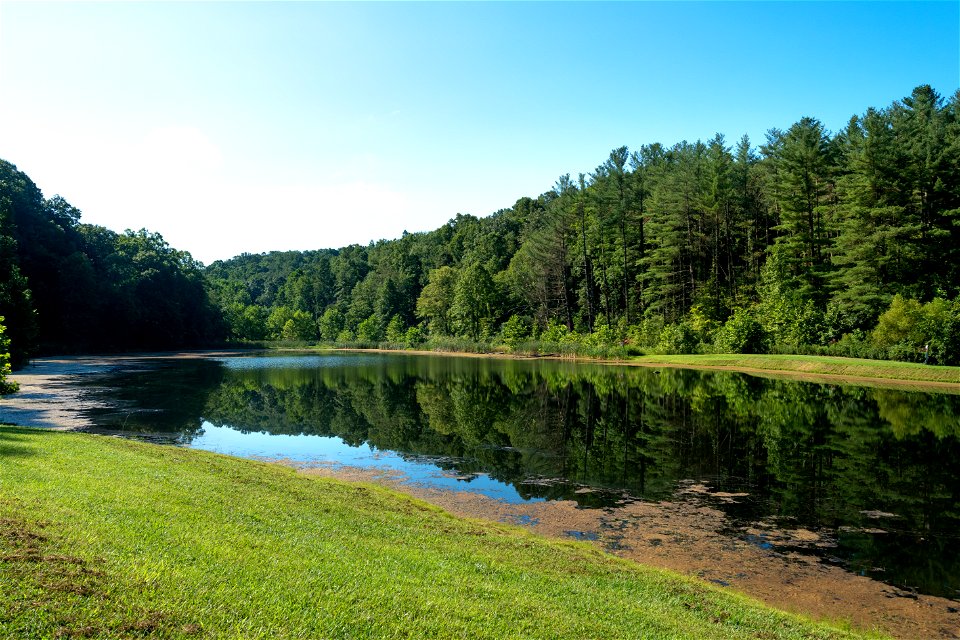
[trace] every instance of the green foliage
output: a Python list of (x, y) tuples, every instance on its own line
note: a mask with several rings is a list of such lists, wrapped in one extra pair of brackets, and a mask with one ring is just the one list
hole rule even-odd
[(917, 300), (902, 297), (899, 293), (893, 299), (888, 309), (881, 315), (875, 328), (871, 334), (872, 343), (878, 347), (886, 350), (893, 359), (916, 361), (932, 359), (939, 364), (960, 364), (960, 297), (952, 303), (939, 297), (923, 305)]
[(385, 335), (384, 328), (378, 315), (373, 314), (358, 324), (356, 331), (356, 341), (363, 344), (373, 345), (384, 339)]
[(268, 316), (266, 323), (268, 338), (276, 340), (281, 339), (283, 330), (287, 322), (292, 319), (293, 314), (293, 310), (285, 306), (280, 306), (273, 309)]
[(232, 303), (224, 309), (225, 320), (230, 329), (231, 337), (236, 340), (259, 341), (268, 339), (268, 325), (269, 313), (267, 309), (258, 305), (245, 305), (238, 303)]
[(662, 316), (654, 315), (656, 316), (645, 317), (639, 324), (628, 327), (626, 334), (626, 342), (631, 345), (651, 348), (656, 346), (659, 341), (661, 333), (665, 325)]
[(6, 328), (4, 324), (4, 318), (0, 315), (0, 395), (4, 395), (12, 393), (18, 390), (18, 386), (16, 382), (8, 380), (7, 377), (11, 372), (10, 357), (9, 351), (10, 341), (6, 334)]
[(386, 341), (393, 343), (402, 343), (406, 342), (406, 328), (402, 320), (399, 315), (394, 315), (388, 324), (386, 330)]
[(501, 326), (501, 337), (505, 345), (514, 350), (532, 337), (532, 329), (531, 324), (528, 318), (521, 317), (514, 314)]
[(450, 315), (460, 332), (474, 340), (480, 340), (482, 335), (488, 337), (492, 326), (494, 306), (499, 294), (496, 286), (488, 271), (481, 264), (471, 264), (462, 270), (458, 276), (450, 309)]
[(721, 352), (732, 353), (765, 353), (767, 346), (767, 335), (761, 322), (756, 318), (753, 310), (745, 308), (738, 308), (734, 313), (722, 326), (716, 333), (715, 340), (715, 345)]
[(407, 329), (404, 338), (405, 344), (409, 347), (416, 347), (422, 345), (426, 340), (426, 336), (420, 326), (412, 326)]
[(558, 323), (554, 320), (550, 320), (544, 332), (543, 330), (539, 336), (539, 340), (545, 343), (550, 343), (559, 344), (572, 341), (576, 338), (576, 334), (570, 331), (566, 325)]
[[(779, 352), (823, 352), (889, 356), (893, 351), (856, 337), (873, 326), (896, 292), (918, 300), (948, 299), (960, 293), (960, 197), (958, 96), (945, 100), (923, 85), (901, 101), (853, 118), (845, 130), (831, 136), (816, 118), (804, 118), (783, 131), (772, 130), (758, 152), (745, 136), (731, 147), (719, 133), (707, 141), (644, 145), (632, 152), (617, 146), (591, 174), (562, 175), (551, 189), (536, 198), (526, 197), (484, 219), (460, 214), (439, 229), (365, 247), (354, 246), (335, 251), (246, 256), (210, 267), (221, 291), (243, 303), (306, 310), (310, 300), (323, 300), (317, 318), (334, 305), (347, 317), (324, 334), (329, 339), (377, 314), (381, 327), (397, 315), (407, 327), (420, 320), (433, 338), (456, 338), (443, 344), (487, 344), (496, 339), (512, 349), (537, 350), (510, 318), (530, 318), (532, 331), (552, 353), (617, 347), (689, 352), (713, 344), (733, 308), (756, 308), (752, 316), (761, 323), (768, 349)], [(720, 342), (731, 348), (759, 348), (741, 333), (740, 318), (735, 318)], [(950, 358), (945, 337), (936, 357)], [(613, 336), (604, 336), (602, 326), (615, 328)]]
[(450, 310), (454, 298), (455, 288), (458, 280), (456, 271), (447, 265), (429, 272), (429, 283), (424, 287), (416, 303), (416, 310), (417, 316), (426, 321), (432, 333), (443, 335), (449, 335), (452, 331), (452, 326)]
[(601, 323), (597, 325), (592, 333), (586, 335), (583, 341), (589, 346), (598, 347), (608, 347), (618, 345), (622, 342), (619, 332), (605, 323)]
[(755, 316), (760, 320), (764, 331), (773, 345), (792, 347), (819, 343), (824, 333), (823, 317), (811, 299), (804, 297), (799, 288), (797, 279), (790, 275), (787, 259), (781, 250), (776, 249), (771, 254), (761, 271), (759, 286), (760, 299)]
[[(870, 108), (832, 136), (816, 118), (803, 118), (783, 131), (772, 129), (758, 152), (746, 137), (731, 147), (720, 133), (705, 141), (615, 147), (590, 174), (562, 175), (551, 189), (482, 218), (460, 214), (433, 232), (407, 234), (396, 240), (314, 251), (247, 254), (203, 268), (188, 255), (169, 247), (161, 236), (144, 230), (120, 234), (80, 222), (80, 212), (58, 196), (47, 200), (29, 178), (8, 163), (0, 162), (0, 312), (9, 322), (13, 365), (23, 364), (30, 352), (199, 346), (228, 336), (236, 340), (291, 337), (337, 341), (346, 336), (383, 339), (390, 322), (399, 317), (393, 339), (419, 321), (432, 338), (447, 336), (485, 344), (500, 338), (517, 349), (522, 340), (510, 318), (529, 318), (536, 334), (556, 322), (571, 334), (554, 344), (642, 348), (685, 351), (712, 343), (733, 308), (758, 306), (756, 313), (772, 350), (863, 349), (912, 358), (910, 339), (872, 348), (846, 336), (871, 330), (896, 293), (916, 301), (951, 300), (960, 290), (960, 93), (945, 99), (925, 84), (885, 109)], [(927, 329), (939, 361), (955, 359), (952, 334)], [(612, 338), (596, 335), (603, 325), (616, 329)], [(307, 314), (316, 327), (311, 330), (297, 313)]]
[(686, 321), (665, 325), (661, 330), (655, 347), (658, 353), (675, 354), (685, 354), (696, 353), (699, 349), (699, 338), (693, 326)]
[(873, 342), (881, 347), (888, 348), (900, 343), (910, 343), (914, 345), (919, 345), (925, 337), (920, 330), (923, 313), (921, 304), (917, 300), (903, 298), (899, 293), (893, 299), (888, 309), (879, 317), (877, 325), (872, 334)]
[(298, 310), (294, 310), (285, 322), (280, 332), (280, 339), (287, 341), (309, 341), (316, 340), (317, 336), (317, 328), (310, 314), (304, 311)]
[(329, 342), (338, 341), (340, 333), (345, 329), (345, 316), (335, 307), (330, 307), (323, 313), (318, 322), (320, 336), (322, 340)]

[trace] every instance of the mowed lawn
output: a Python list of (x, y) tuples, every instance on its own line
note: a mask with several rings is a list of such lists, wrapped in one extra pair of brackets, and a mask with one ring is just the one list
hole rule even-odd
[(426, 504), (383, 489), (303, 476), (285, 467), (201, 452), (95, 436), (0, 426), (0, 638), (140, 637), (307, 638), (757, 638), (856, 638), (861, 634), (803, 620), (693, 580), (608, 556), (584, 544), (544, 540), (518, 528), (459, 519)]
[(828, 356), (761, 354), (683, 354), (677, 355), (648, 355), (631, 357), (626, 361), (650, 365), (667, 365), (689, 367), (724, 367), (750, 371), (755, 370), (863, 378), (875, 378), (879, 380), (949, 383), (958, 385), (956, 390), (960, 391), (960, 367), (927, 365), (917, 363)]

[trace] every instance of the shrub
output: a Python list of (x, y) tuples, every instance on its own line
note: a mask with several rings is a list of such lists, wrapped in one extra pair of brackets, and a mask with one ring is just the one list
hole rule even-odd
[(391, 319), (386, 328), (386, 339), (388, 342), (397, 344), (406, 342), (406, 332), (404, 324), (399, 315), (394, 315)]
[(0, 395), (8, 394), (17, 391), (19, 387), (17, 383), (6, 379), (11, 372), (10, 357), (9, 349), (10, 345), (10, 341), (5, 332), (6, 328), (3, 323), (4, 317), (0, 315)]
[(924, 360), (928, 352), (933, 361), (943, 364), (955, 364), (960, 362), (960, 297), (952, 302), (939, 298), (923, 304), (916, 300), (895, 295), (888, 309), (879, 318), (876, 326), (871, 334), (871, 340), (876, 347), (886, 350), (888, 357), (899, 360), (916, 361)]
[(421, 345), (427, 340), (423, 330), (418, 326), (413, 326), (408, 328), (405, 334), (404, 341), (408, 347), (415, 347)]
[(690, 324), (685, 321), (664, 326), (660, 332), (659, 338), (655, 349), (660, 353), (677, 354), (697, 353), (697, 348), (699, 343), (696, 332)]
[(379, 317), (374, 314), (364, 320), (357, 326), (356, 341), (367, 344), (374, 344), (383, 339), (384, 333)]
[(745, 308), (739, 308), (734, 313), (721, 327), (716, 333), (715, 344), (720, 351), (731, 353), (764, 353), (767, 349), (767, 334), (763, 327), (750, 310)]
[(528, 318), (519, 316), (514, 314), (501, 326), (501, 337), (505, 345), (512, 350), (516, 350), (521, 345), (529, 340), (532, 332), (531, 328), (531, 324)]

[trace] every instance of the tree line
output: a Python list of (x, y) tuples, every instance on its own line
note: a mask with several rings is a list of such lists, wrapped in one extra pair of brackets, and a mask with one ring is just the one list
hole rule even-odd
[(552, 189), (483, 218), (460, 214), (435, 231), (335, 250), (244, 255), (211, 265), (206, 272), (234, 339), (278, 339), (357, 343), (501, 345), (617, 345), (668, 352), (717, 351), (808, 351), (957, 363), (960, 355), (960, 91), (947, 100), (925, 85), (887, 107), (869, 109), (832, 135), (816, 118), (805, 117), (784, 130), (772, 128), (758, 148), (745, 136), (731, 145), (720, 133), (708, 141), (616, 147), (592, 172), (560, 176)]
[(369, 244), (311, 251), (246, 254), (205, 267), (148, 230), (118, 232), (80, 222), (80, 211), (58, 196), (46, 199), (31, 179), (8, 162), (0, 161), (0, 316), (5, 318), (13, 366), (22, 365), (31, 354), (201, 347), (229, 341), (320, 341), (343, 344), (601, 353), (646, 351), (811, 352), (960, 364), (960, 90), (947, 99), (925, 85), (885, 108), (871, 108), (832, 134), (816, 118), (804, 117), (785, 130), (771, 129), (758, 147), (745, 136), (731, 144), (719, 133), (708, 141), (616, 147), (593, 171), (559, 177), (551, 189), (482, 218), (459, 214), (438, 229)]

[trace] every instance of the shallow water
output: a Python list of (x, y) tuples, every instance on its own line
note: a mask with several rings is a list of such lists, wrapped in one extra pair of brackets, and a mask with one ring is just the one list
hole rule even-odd
[(335, 465), (370, 467), (433, 487), (472, 491), (510, 503), (560, 499), (576, 501), (582, 508), (607, 508), (632, 501), (695, 501), (724, 512), (730, 535), (762, 549), (799, 553), (921, 593), (960, 599), (960, 396), (766, 379), (736, 373), (646, 369), (538, 361), (516, 361), (382, 354), (260, 355), (200, 359), (131, 361), (102, 375), (77, 377), (95, 406), (87, 412), (99, 430), (117, 431), (240, 456), (286, 460), (302, 466)]

